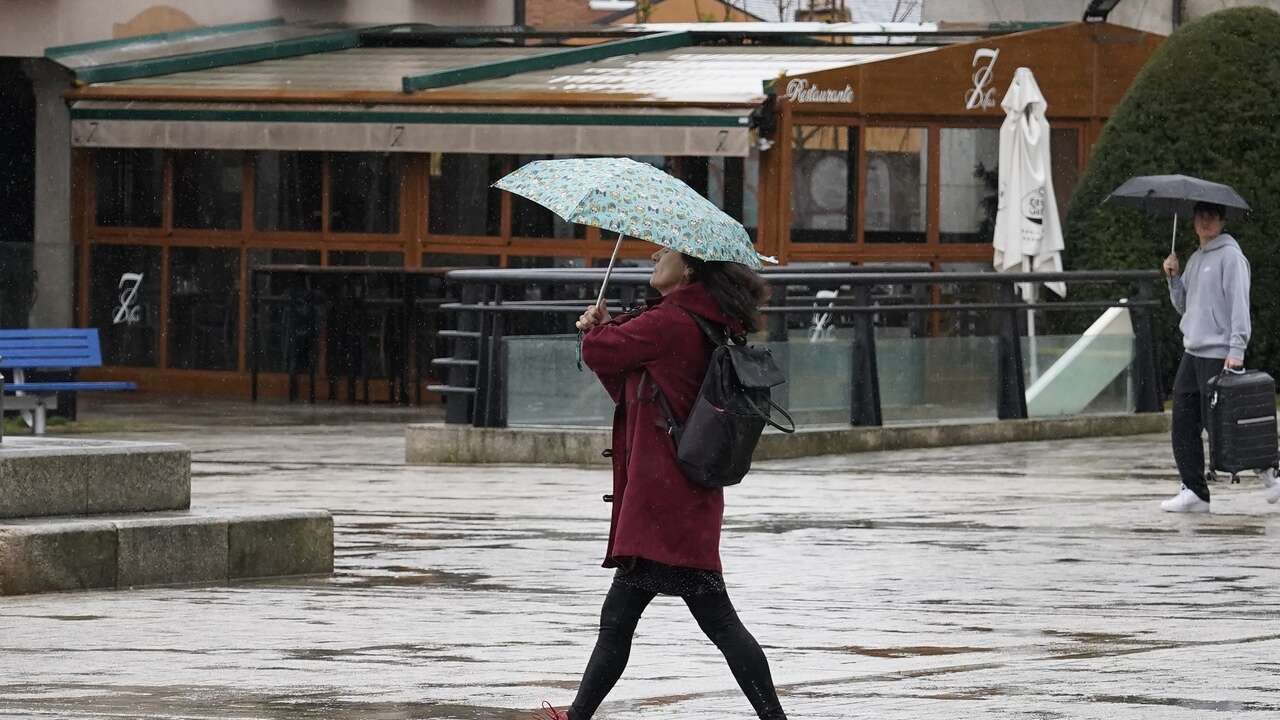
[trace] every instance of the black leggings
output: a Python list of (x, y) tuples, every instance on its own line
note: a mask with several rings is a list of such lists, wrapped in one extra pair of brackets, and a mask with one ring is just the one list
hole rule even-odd
[[(766, 657), (754, 638), (741, 622), (726, 593), (687, 596), (683, 599), (702, 630), (724, 655), (735, 678), (761, 720), (786, 720), (771, 678)], [(589, 720), (620, 677), (628, 661), (633, 635), (641, 615), (656, 594), (622, 585), (614, 581), (602, 607), (600, 633), (575, 699), (569, 710), (570, 720)]]

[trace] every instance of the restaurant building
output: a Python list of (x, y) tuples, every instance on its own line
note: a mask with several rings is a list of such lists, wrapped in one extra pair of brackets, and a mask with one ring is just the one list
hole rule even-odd
[[(1018, 66), (1032, 69), (1049, 103), (1055, 188), (1064, 206), (1105, 122), (1162, 37), (1106, 23), (1000, 26), (713, 23), (556, 31), (398, 26), (358, 28), (269, 23), (211, 36), (52, 48), (47, 56), (72, 71), (73, 240), (78, 251), (78, 323), (101, 330), (106, 366), (98, 376), (138, 381), (145, 390), (247, 394), (250, 267), (269, 264), (405, 267), (589, 267), (606, 263), (613, 243), (596, 229), (568, 224), (536, 205), (489, 187), (494, 180), (533, 159), (625, 155), (652, 163), (684, 180), (746, 226), (761, 252), (785, 263), (924, 263), (937, 271), (989, 266), (1001, 99)], [(652, 247), (637, 241), (624, 246), (623, 257), (642, 263)]]

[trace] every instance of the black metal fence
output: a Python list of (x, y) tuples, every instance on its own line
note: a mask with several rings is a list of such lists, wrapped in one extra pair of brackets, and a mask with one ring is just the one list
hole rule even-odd
[(298, 376), (306, 376), (309, 402), (316, 402), (317, 376), (324, 378), (329, 401), (337, 400), (339, 386), (344, 386), (347, 402), (371, 402), (370, 383), (386, 383), (388, 400), (402, 404), (423, 403), (422, 388), (430, 358), (445, 353), (445, 348), (436, 346), (441, 317), (439, 307), (450, 299), (446, 270), (375, 267), (325, 267), (305, 265), (265, 265), (251, 268), (249, 334), (249, 356), (252, 400), (258, 400), (260, 377), (264, 372), (287, 374), (289, 400), (298, 398)]
[[(1047, 273), (996, 273), (870, 272), (860, 269), (798, 271), (790, 267), (763, 271), (773, 293), (769, 305), (761, 309), (768, 319), (767, 340), (785, 342), (798, 317), (820, 312), (853, 329), (850, 424), (860, 426), (882, 425), (879, 373), (876, 364), (875, 327), (889, 323), (905, 324), (916, 337), (944, 330), (956, 334), (997, 336), (997, 416), (1001, 419), (1027, 418), (1021, 342), (1025, 310), (1059, 313), (1102, 310), (1123, 305), (1130, 310), (1134, 333), (1132, 373), (1135, 412), (1161, 412), (1162, 400), (1158, 382), (1151, 308), (1159, 304), (1153, 293), (1158, 271), (1114, 271)], [(572, 322), (592, 300), (604, 273), (600, 270), (467, 270), (450, 271), (446, 279), (459, 301), (440, 304), (437, 309), (452, 316), (452, 326), (437, 333), (451, 342), (450, 355), (431, 362), (446, 371), (447, 381), (427, 388), (446, 395), (446, 422), (484, 427), (505, 427), (503, 341), (507, 336), (572, 332)], [(1016, 293), (1016, 283), (1064, 281), (1069, 287), (1104, 286), (1115, 299), (1021, 302)], [(636, 304), (646, 293), (649, 270), (616, 270), (608, 293), (611, 313)], [(968, 287), (951, 302), (941, 302), (942, 288)]]

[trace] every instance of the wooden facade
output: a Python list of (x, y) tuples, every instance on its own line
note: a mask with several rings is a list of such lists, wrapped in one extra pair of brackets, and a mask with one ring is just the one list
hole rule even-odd
[[(982, 191), (976, 181), (957, 181), (975, 174), (965, 143), (975, 136), (988, 143), (1005, 116), (998, 103), (1018, 66), (1032, 69), (1047, 99), (1049, 122), (1071, 145), (1054, 159), (1060, 203), (1067, 197), (1108, 117), (1162, 37), (1114, 26), (1082, 23), (983, 38), (810, 73), (763, 78), (760, 98), (739, 105), (745, 112), (764, 101), (763, 85), (772, 89), (773, 129), (761, 128), (750, 157), (653, 156), (669, 171), (707, 193), (711, 187), (740, 214), (753, 204), (758, 250), (786, 262), (927, 263), (936, 270), (990, 262), (990, 241), (978, 242), (981, 214), (971, 207)], [(318, 222), (310, 229), (265, 229), (256, 205), (263, 158), (275, 151), (247, 150), (218, 155), (224, 197), (222, 227), (184, 228), (175, 223), (175, 207), (190, 201), (177, 186), (175, 163), (189, 162), (190, 150), (162, 149), (154, 173), (159, 184), (158, 222), (146, 227), (107, 222), (97, 205), (101, 148), (77, 147), (73, 154), (73, 238), (79, 251), (78, 316), (83, 327), (102, 323), (102, 304), (117, 294), (115, 266), (96, 273), (94, 263), (108, 247), (147, 248), (140, 256), (159, 273), (153, 322), (155, 352), (133, 366), (111, 365), (98, 376), (134, 380), (148, 390), (237, 395), (248, 394), (248, 268), (275, 260), (284, 250), (322, 265), (361, 263), (404, 266), (590, 267), (607, 261), (613, 243), (593, 227), (531, 236), (512, 196), (494, 192), (486, 232), (434, 232), (432, 198), (447, 198), (447, 153), (401, 152), (376, 167), (393, 167), (394, 225), (371, 231), (334, 228), (337, 179), (333, 164), (351, 153), (317, 152)], [(90, 85), (70, 92), (71, 100), (269, 102), (284, 107), (303, 102), (576, 107), (660, 107), (697, 105), (693, 101), (554, 90), (483, 92), (466, 84), (418, 93), (184, 88), (176, 78), (172, 85)], [(215, 256), (235, 282), (222, 301), (231, 317), (231, 348), (216, 369), (177, 367), (172, 337), (180, 283), (175, 258), (198, 265), (214, 255), (192, 256), (190, 248), (223, 251)], [(800, 208), (797, 163), (806, 164), (808, 191), (837, 210)], [(489, 156), (487, 170), (497, 177), (530, 158), (510, 154)], [(621, 256), (641, 260), (653, 251), (647, 243), (627, 242)], [(947, 230), (952, 207), (961, 208), (963, 233)], [(267, 375), (265, 391), (283, 393), (284, 377)], [(847, 186), (833, 188), (830, 179), (844, 177)]]

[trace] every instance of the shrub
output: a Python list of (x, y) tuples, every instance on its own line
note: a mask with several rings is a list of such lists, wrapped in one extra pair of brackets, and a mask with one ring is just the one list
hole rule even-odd
[[(1246, 356), (1246, 365), (1276, 374), (1280, 366), (1280, 187), (1280, 14), (1267, 8), (1253, 7), (1220, 11), (1178, 29), (1157, 50), (1135, 80), (1100, 137), (1091, 160), (1073, 196), (1065, 224), (1066, 242), (1065, 265), (1071, 269), (1158, 269), (1169, 249), (1171, 220), (1102, 204), (1107, 194), (1131, 176), (1180, 173), (1229, 184), (1243, 195), (1254, 211), (1244, 220), (1228, 222), (1227, 231), (1238, 239), (1252, 266), (1252, 336)], [(1168, 388), (1182, 350), (1176, 315), (1162, 287), (1156, 296), (1166, 300), (1155, 316), (1162, 368)], [(1179, 218), (1178, 253), (1183, 266), (1198, 243), (1189, 218)], [(1075, 299), (1090, 295), (1085, 289)]]

